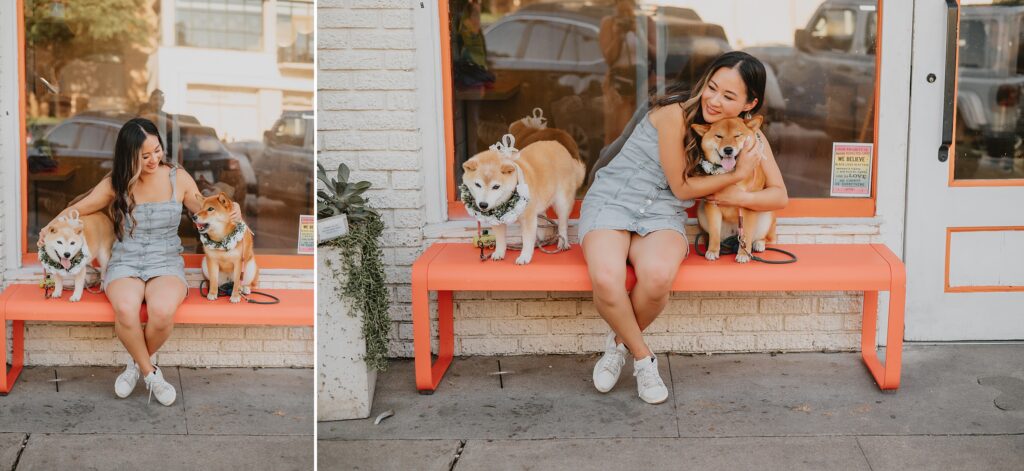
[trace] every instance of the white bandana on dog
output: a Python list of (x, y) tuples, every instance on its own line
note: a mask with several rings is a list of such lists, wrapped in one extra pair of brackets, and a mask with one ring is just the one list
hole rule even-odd
[(210, 249), (228, 251), (234, 249), (244, 236), (247, 226), (242, 222), (237, 222), (234, 230), (223, 239), (219, 241), (213, 241), (206, 233), (199, 233), (202, 244), (205, 248)]

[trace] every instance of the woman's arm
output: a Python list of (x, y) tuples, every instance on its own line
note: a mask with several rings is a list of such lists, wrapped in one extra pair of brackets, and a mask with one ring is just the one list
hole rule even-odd
[[(182, 200), (183, 205), (187, 208), (190, 213), (195, 214), (201, 210), (202, 200), (198, 195), (201, 195), (196, 183), (192, 176), (187, 171), (177, 172), (177, 184), (184, 192)], [(237, 202), (233, 202), (232, 215), (232, 219), (236, 222), (241, 222), (240, 206)]]
[(606, 63), (610, 66), (616, 62), (621, 52), (622, 41), (622, 37), (618, 30), (615, 16), (606, 16), (601, 23), (599, 33), (599, 45)]
[(771, 211), (783, 209), (788, 205), (788, 193), (779, 168), (766, 138), (761, 131), (757, 131), (759, 136), (764, 144), (760, 151), (753, 149), (745, 154), (752, 156), (761, 155), (761, 168), (766, 177), (766, 185), (763, 190), (752, 192), (745, 191), (737, 186), (727, 187), (708, 198), (709, 201), (714, 201), (721, 205), (738, 206), (759, 211)]
[[(659, 158), (671, 190), (676, 197), (681, 200), (687, 200), (704, 197), (743, 180), (752, 172), (754, 166), (737, 164), (735, 171), (726, 174), (703, 176), (693, 176), (683, 179), (685, 156), (682, 112), (673, 109), (662, 112), (655, 111), (650, 116), (658, 121), (652, 121), (658, 131)], [(658, 116), (654, 117), (655, 112)]]

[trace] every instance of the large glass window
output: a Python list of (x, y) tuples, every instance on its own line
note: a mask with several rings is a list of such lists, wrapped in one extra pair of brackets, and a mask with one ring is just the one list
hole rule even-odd
[(277, 36), (276, 41), (278, 49), (278, 61), (285, 63), (313, 63), (313, 0), (277, 0)]
[(263, 26), (262, 21), (264, 0), (176, 0), (175, 27), (178, 46), (259, 51), (262, 47), (262, 38)]
[(960, 13), (956, 135), (954, 178), (960, 180), (995, 180), (1024, 178), (1024, 120), (1021, 93), (1024, 86), (1024, 46), (1024, 6), (1017, 4), (999, 4), (1004, 2), (975, 3), (963, 6)]
[[(111, 169), (116, 134), (124, 122), (139, 115), (155, 122), (165, 143), (167, 159), (188, 171), (206, 196), (222, 191), (241, 205), (244, 219), (254, 229), (257, 254), (297, 254), (301, 215), (313, 214), (312, 174), (314, 158), (312, 97), (314, 89), (312, 74), (283, 74), (277, 63), (281, 49), (263, 50), (259, 45), (266, 41), (263, 17), (284, 11), (295, 29), (277, 35), (296, 40), (287, 44), (291, 60), (312, 60), (304, 54), (313, 47), (306, 41), (311, 2), (246, 0), (153, 2), (153, 8), (80, 9), (75, 2), (25, 0), (27, 155), (28, 251), (35, 251), (37, 232), (74, 198), (96, 185)], [(184, 211), (179, 231), (186, 253), (200, 253), (196, 230)], [(181, 49), (181, 38), (201, 30), (221, 35), (221, 40), (186, 42), (195, 48)], [(176, 25), (178, 36), (160, 36), (160, 25)], [(224, 48), (233, 41), (228, 36), (237, 37), (239, 47)]]
[(461, 163), (499, 140), (512, 122), (530, 114), (535, 107), (542, 108), (549, 126), (565, 130), (575, 139), (589, 172), (578, 197), (584, 195), (597, 170), (614, 158), (651, 98), (676, 81), (691, 87), (716, 57), (730, 50), (743, 50), (762, 60), (768, 70), (765, 104), (759, 112), (767, 119), (763, 128), (781, 167), (791, 198), (826, 198), (830, 197), (833, 143), (873, 143), (874, 135), (877, 29), (877, 1), (790, 0), (742, 1), (677, 0), (672, 2), (633, 0), (558, 1), (449, 0), (454, 105), (453, 116), (455, 157), (452, 171), (455, 182), (461, 181)]

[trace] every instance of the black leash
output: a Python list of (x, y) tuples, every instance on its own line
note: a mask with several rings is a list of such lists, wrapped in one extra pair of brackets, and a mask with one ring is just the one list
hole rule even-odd
[[(767, 260), (753, 254), (749, 254), (753, 260), (769, 264), (787, 264), (796, 262), (798, 259), (796, 255), (791, 252), (772, 247), (766, 247), (765, 250), (778, 252), (787, 255), (792, 258), (785, 260)], [(720, 255), (729, 255), (738, 253), (740, 246), (740, 242), (738, 236), (733, 235), (721, 241)], [(704, 256), (706, 251), (702, 252), (700, 248), (701, 238), (708, 239), (710, 235), (706, 232), (700, 232), (695, 239), (695, 251), (699, 256)]]
[[(248, 303), (261, 304), (276, 304), (280, 302), (280, 299), (273, 295), (267, 293), (255, 291), (251, 291), (249, 295), (241, 294), (242, 297), (245, 298)], [(218, 296), (230, 296), (233, 290), (233, 282), (228, 282), (219, 286), (218, 291)], [(200, 294), (205, 297), (209, 292), (209, 280), (204, 279), (200, 284)], [(251, 295), (259, 295), (267, 297), (271, 299), (271, 301), (258, 301), (250, 298)]]

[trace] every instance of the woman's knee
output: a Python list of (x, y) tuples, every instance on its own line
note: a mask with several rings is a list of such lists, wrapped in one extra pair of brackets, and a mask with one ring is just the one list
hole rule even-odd
[(637, 279), (637, 285), (649, 292), (669, 294), (677, 274), (678, 267), (655, 263), (641, 266), (635, 268)]
[(625, 291), (625, 267), (613, 267), (608, 266), (604, 267), (599, 267), (591, 273), (592, 288), (596, 296), (604, 297), (620, 291)]
[(147, 326), (153, 328), (161, 330), (168, 330), (172, 328), (174, 323), (173, 319), (175, 310), (153, 306), (148, 308), (147, 315), (148, 315)]

